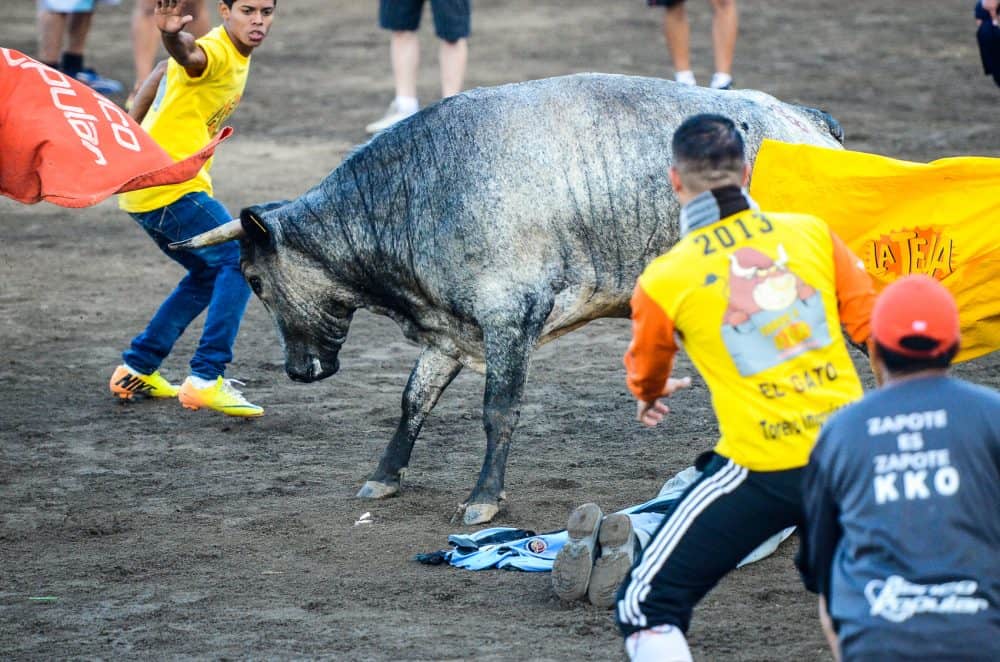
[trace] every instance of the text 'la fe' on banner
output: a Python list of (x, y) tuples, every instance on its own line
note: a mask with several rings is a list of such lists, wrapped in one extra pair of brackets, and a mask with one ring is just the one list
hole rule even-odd
[(213, 154), (215, 147), (233, 132), (227, 126), (200, 151), (176, 163), (133, 119), (114, 103), (83, 84), (15, 50), (0, 47), (0, 165), (0, 194), (28, 204), (44, 201), (66, 207), (83, 207), (95, 204), (115, 193), (185, 181), (193, 177)]
[(953, 293), (960, 312), (962, 346), (957, 361), (968, 360), (1000, 349), (1000, 158), (960, 157), (940, 159), (927, 164), (904, 161), (871, 154), (765, 140), (755, 160), (750, 194), (766, 210), (809, 213), (824, 219), (862, 260), (879, 289), (903, 275), (919, 273), (935, 277)]

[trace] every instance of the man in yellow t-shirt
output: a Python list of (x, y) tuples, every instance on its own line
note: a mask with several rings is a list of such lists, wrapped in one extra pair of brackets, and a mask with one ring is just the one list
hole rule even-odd
[(691, 660), (685, 637), (694, 605), (749, 552), (776, 533), (801, 521), (801, 475), (823, 421), (836, 409), (862, 396), (862, 388), (846, 348), (841, 325), (855, 343), (866, 343), (875, 291), (863, 265), (820, 218), (797, 214), (761, 212), (745, 192), (750, 173), (741, 136), (729, 118), (709, 114), (689, 117), (674, 133), (671, 182), (681, 203), (681, 241), (651, 263), (639, 278), (632, 300), (633, 338), (625, 358), (628, 385), (637, 400), (637, 420), (652, 428), (670, 411), (661, 399), (690, 382), (669, 377), (680, 342), (709, 387), (720, 430), (718, 445), (695, 463), (702, 471), (643, 550), (617, 594), (616, 617), (632, 660)]
[[(224, 375), (250, 292), (239, 268), (240, 250), (237, 241), (192, 251), (169, 251), (168, 244), (215, 228), (232, 218), (223, 205), (213, 198), (210, 159), (193, 179), (179, 184), (143, 189), (120, 195), (119, 206), (137, 221), (168, 257), (181, 264), (188, 272), (155, 313), (145, 330), (134, 338), (109, 383), (113, 394), (127, 400), (137, 396), (178, 397), (183, 406), (190, 409), (209, 408), (234, 416), (261, 416), (264, 409), (247, 401)], [(264, 41), (273, 20), (277, 0), (220, 0), (218, 9), (223, 23), (198, 40), (182, 30), (193, 18), (183, 14), (179, 0), (156, 0), (155, 20), (170, 58), (165, 67), (159, 66), (138, 91), (132, 112), (146, 130), (175, 160), (195, 153), (217, 133), (240, 102), (248, 75), (251, 52)], [(190, 375), (179, 388), (160, 375), (159, 367), (187, 326), (207, 308), (206, 318), (200, 342), (190, 362)]]

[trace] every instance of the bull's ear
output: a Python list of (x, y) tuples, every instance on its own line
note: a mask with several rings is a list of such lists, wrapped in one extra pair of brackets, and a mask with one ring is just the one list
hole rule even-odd
[(248, 239), (255, 244), (263, 246), (271, 246), (273, 243), (273, 233), (263, 219), (263, 209), (257, 206), (242, 209), (240, 213), (240, 221)]

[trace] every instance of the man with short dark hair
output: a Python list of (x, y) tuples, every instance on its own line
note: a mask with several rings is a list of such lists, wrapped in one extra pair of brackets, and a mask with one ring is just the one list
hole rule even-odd
[(651, 263), (639, 278), (632, 299), (633, 338), (625, 358), (628, 386), (636, 398), (638, 421), (655, 427), (670, 410), (661, 400), (685, 384), (669, 376), (680, 341), (711, 392), (720, 432), (718, 444), (695, 463), (703, 473), (684, 493), (644, 549), (619, 590), (615, 614), (632, 660), (691, 660), (685, 636), (695, 604), (748, 553), (772, 535), (801, 521), (801, 474), (822, 422), (836, 409), (860, 397), (863, 391), (841, 332), (842, 323), (857, 344), (867, 341), (874, 290), (864, 266), (822, 220), (809, 215), (761, 212), (744, 191), (750, 174), (740, 133), (729, 118), (709, 114), (690, 117), (674, 132), (670, 180), (682, 205), (680, 242)]
[(803, 477), (805, 520), (798, 562), (807, 588), (820, 594), (820, 618), (835, 657), (851, 660), (996, 660), (1000, 654), (1000, 393), (948, 376), (948, 368), (960, 345), (957, 305), (946, 288), (929, 276), (911, 275), (891, 283), (878, 298), (872, 314), (873, 361), (883, 387), (840, 411), (824, 426)]

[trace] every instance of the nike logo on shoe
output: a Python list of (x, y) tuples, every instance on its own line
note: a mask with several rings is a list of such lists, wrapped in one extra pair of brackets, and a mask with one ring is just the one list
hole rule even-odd
[(152, 386), (148, 384), (138, 377), (134, 375), (128, 374), (114, 384), (133, 394), (146, 394), (152, 391)]

